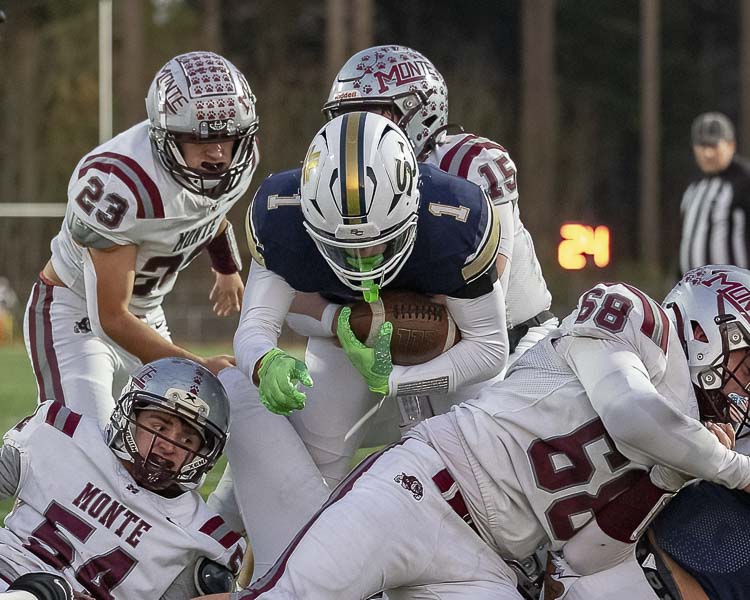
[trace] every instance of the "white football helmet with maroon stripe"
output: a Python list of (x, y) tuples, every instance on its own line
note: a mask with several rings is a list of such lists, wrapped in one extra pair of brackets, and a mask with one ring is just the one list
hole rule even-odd
[[(106, 440), (116, 456), (135, 465), (132, 474), (138, 483), (149, 489), (164, 489), (175, 484), (185, 489), (194, 489), (200, 486), (204, 478), (222, 454), (227, 439), (229, 424), (229, 401), (222, 384), (208, 369), (190, 360), (182, 358), (163, 358), (144, 365), (131, 376), (116, 404), (106, 431)], [(167, 468), (160, 462), (152, 457), (152, 451), (157, 437), (162, 437), (172, 444), (179, 445), (176, 441), (167, 438), (152, 430), (154, 436), (148, 449), (139, 448), (136, 442), (136, 417), (139, 410), (152, 410), (165, 412), (178, 417), (198, 432), (203, 440), (202, 447), (196, 452), (190, 452), (183, 464)]]
[[(688, 272), (666, 297), (663, 303), (675, 325), (686, 354), (701, 413), (703, 419), (733, 424), (739, 436), (741, 429), (748, 425), (748, 397), (750, 385), (750, 288), (750, 271), (738, 267), (725, 265), (708, 265)], [(731, 358), (730, 352), (746, 349), (739, 357)]]
[[(244, 75), (228, 60), (211, 52), (190, 52), (171, 59), (157, 73), (149, 89), (146, 102), (152, 144), (164, 166), (179, 184), (191, 191), (215, 199), (235, 188), (246, 173), (251, 176), (257, 164), (255, 137), (259, 122), (255, 107), (255, 98)], [(232, 159), (228, 167), (221, 172), (211, 173), (187, 167), (180, 148), (180, 142), (200, 143), (234, 141)]]
[(369, 48), (356, 53), (346, 62), (337, 75), (323, 109), (327, 118), (331, 119), (349, 110), (370, 110), (376, 106), (390, 110), (397, 119), (397, 123), (405, 132), (415, 149), (418, 158), (441, 129), (447, 125), (448, 105), (447, 87), (441, 74), (427, 58), (415, 50), (404, 46), (388, 45)]
[(330, 121), (318, 132), (309, 148), (302, 168), (301, 187), (301, 206), (306, 230), (337, 277), (352, 289), (374, 294), (373, 302), (377, 297), (377, 290), (394, 279), (413, 249), (419, 205), (419, 172), (413, 149), (402, 131), (390, 120), (374, 113), (354, 112), (345, 114)]

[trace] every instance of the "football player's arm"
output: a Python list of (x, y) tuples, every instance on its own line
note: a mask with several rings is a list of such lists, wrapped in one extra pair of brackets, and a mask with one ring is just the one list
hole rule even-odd
[(217, 233), (206, 248), (210, 258), (213, 271), (215, 275), (215, 282), (208, 299), (213, 303), (213, 311), (219, 317), (228, 316), (240, 311), (244, 289), (244, 287), (240, 272), (242, 268), (242, 264), (233, 228), (225, 216)]
[(289, 312), (286, 317), (286, 322), (289, 327), (298, 334), (307, 337), (331, 337), (336, 335), (336, 320), (342, 305), (327, 300), (317, 293), (297, 293), (290, 307)]
[[(467, 286), (466, 291), (473, 289), (485, 292), (474, 297), (463, 297), (447, 296), (446, 306), (461, 333), (461, 340), (446, 352), (424, 364), (411, 366), (394, 366), (389, 379), (390, 395), (401, 395), (439, 393), (451, 392), (464, 385), (489, 379), (500, 373), (504, 367), (507, 357), (508, 341), (505, 317), (505, 305), (504, 294), (500, 285), (493, 284), (494, 274), (487, 273)], [(475, 296), (468, 292), (466, 296)]]
[(21, 472), (21, 458), (19, 450), (17, 448), (6, 443), (0, 447), (0, 500), (15, 497), (20, 482)]
[(253, 261), (250, 268), (239, 324), (234, 337), (234, 350), (238, 367), (258, 385), (257, 373), (261, 358), (276, 347), (283, 323), (296, 292), (281, 276)]
[(568, 345), (564, 355), (585, 389), (593, 407), (620, 451), (631, 460), (646, 465), (661, 464), (693, 477), (715, 482), (731, 488), (744, 488), (750, 485), (750, 458), (728, 449), (707, 429), (698, 421), (679, 411), (658, 392), (652, 383), (646, 366), (630, 347), (614, 341), (580, 337), (560, 341)]
[(501, 230), (500, 241), (496, 263), (496, 268), (499, 280), (506, 295), (507, 295), (514, 243), (514, 204), (511, 202), (505, 202), (494, 207), (499, 216)]
[(204, 365), (215, 373), (219, 370), (231, 364), (230, 357), (213, 357), (204, 359), (170, 342), (130, 312), (128, 307), (131, 299), (134, 281), (137, 245), (114, 245), (104, 249), (90, 248), (84, 256), (84, 273), (86, 284), (88, 310), (92, 323), (92, 329), (99, 330), (115, 343), (145, 363), (164, 357), (184, 357)]

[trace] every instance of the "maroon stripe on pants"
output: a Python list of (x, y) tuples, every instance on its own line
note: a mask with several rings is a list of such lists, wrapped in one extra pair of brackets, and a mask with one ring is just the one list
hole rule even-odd
[(299, 532), (269, 571), (246, 590), (231, 595), (232, 600), (251, 600), (272, 589), (283, 575), (288, 561), (294, 551), (304, 536), (323, 513), (327, 509), (341, 499), (351, 490), (358, 479), (369, 470), (379, 457), (394, 447), (401, 444), (406, 440), (401, 440), (364, 459), (333, 491), (326, 502), (321, 508)]
[(29, 333), (30, 351), (33, 369), (39, 390), (39, 399), (43, 402), (46, 398), (46, 392), (43, 377), (41, 373), (38, 357), (38, 350), (36, 340), (37, 327), (36, 318), (36, 306), (39, 299), (39, 295), (41, 283), (38, 281), (33, 285), (31, 302), (29, 304), (28, 313)]
[(53, 299), (53, 286), (46, 286), (45, 293), (43, 311), (44, 335), (45, 354), (50, 370), (50, 375), (52, 379), (54, 397), (56, 401), (65, 404), (65, 401), (57, 359), (54, 347), (53, 334), (51, 321), (50, 310)]
[(478, 534), (478, 530), (470, 515), (469, 511), (461, 492), (457, 486), (454, 494), (449, 497), (448, 492), (455, 483), (454, 478), (447, 469), (443, 469), (432, 478), (437, 487), (444, 499), (455, 512)]

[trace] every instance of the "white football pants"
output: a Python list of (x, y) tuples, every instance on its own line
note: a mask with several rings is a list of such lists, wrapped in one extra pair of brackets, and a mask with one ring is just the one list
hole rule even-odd
[[(101, 426), (105, 426), (114, 407), (114, 401), (127, 381), (127, 376), (142, 365), (139, 360), (113, 343), (96, 334), (88, 313), (86, 301), (65, 287), (47, 285), (39, 279), (33, 286), (24, 317), (24, 336), (27, 352), (31, 361), (38, 389), (38, 401), (57, 400), (78, 413), (97, 418)], [(143, 319), (166, 339), (171, 339), (161, 306)]]
[(301, 598), (308, 600), (360, 600), (386, 588), (389, 600), (520, 600), (514, 573), (446, 501), (433, 477), (445, 471), (445, 466), (431, 446), (410, 438), (403, 443), (363, 460), (331, 495), (324, 507), (302, 530), (271, 570), (246, 591), (234, 595), (240, 599), (260, 598), (266, 600)]

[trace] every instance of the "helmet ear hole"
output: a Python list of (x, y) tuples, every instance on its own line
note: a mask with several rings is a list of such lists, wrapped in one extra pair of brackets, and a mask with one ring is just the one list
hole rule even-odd
[(701, 342), (708, 342), (708, 337), (699, 322), (691, 320), (691, 327), (693, 334), (694, 339)]

